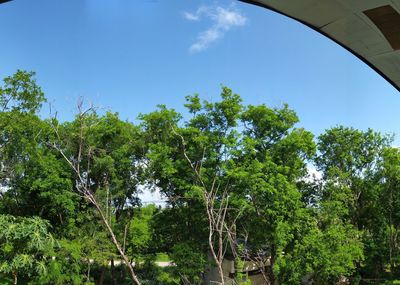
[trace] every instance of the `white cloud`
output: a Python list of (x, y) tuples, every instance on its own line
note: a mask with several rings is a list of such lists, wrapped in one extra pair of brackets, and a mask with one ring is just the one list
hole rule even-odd
[(209, 7), (205, 6), (200, 6), (194, 13), (185, 11), (184, 13), (183, 11), (183, 16), (186, 20), (193, 21), (199, 21), (204, 15), (209, 13), (210, 9)]
[(200, 33), (197, 38), (196, 42), (191, 45), (189, 49), (192, 52), (199, 52), (205, 49), (213, 42), (217, 40), (223, 36), (223, 32), (222, 34), (218, 29), (211, 28), (207, 30)]
[(215, 21), (217, 26), (223, 29), (228, 30), (232, 27), (237, 26), (243, 26), (246, 22), (247, 19), (238, 11), (237, 11), (230, 9), (225, 9), (221, 7), (217, 7), (215, 15), (213, 15), (213, 17)]
[(195, 13), (184, 12), (184, 18), (190, 21), (198, 21), (204, 18), (210, 19), (212, 23), (210, 27), (204, 31), (200, 32), (197, 37), (195, 42), (190, 46), (189, 51), (192, 52), (200, 52), (208, 48), (211, 44), (224, 36), (224, 34), (232, 28), (242, 26), (246, 24), (247, 19), (240, 11), (236, 9), (232, 6), (228, 8), (219, 7), (207, 7), (203, 6), (198, 8)]
[(189, 12), (184, 12), (183, 14), (184, 18), (190, 21), (197, 21), (201, 18), (197, 15)]

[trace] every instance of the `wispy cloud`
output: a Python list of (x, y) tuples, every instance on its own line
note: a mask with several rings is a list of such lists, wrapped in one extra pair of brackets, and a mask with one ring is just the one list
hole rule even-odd
[(211, 26), (207, 29), (203, 31), (198, 34), (195, 42), (190, 46), (189, 51), (194, 53), (196, 52), (200, 52), (206, 49), (214, 42), (218, 40), (223, 37), (225, 33), (233, 28), (245, 25), (248, 19), (237, 9), (233, 6), (226, 8), (219, 6), (216, 7), (202, 6), (194, 12), (184, 12), (183, 15), (186, 20), (191, 21), (199, 21), (205, 18), (211, 21)]
[(197, 15), (189, 12), (184, 12), (183, 14), (184, 18), (190, 21), (197, 21), (201, 18)]
[(208, 14), (211, 12), (211, 8), (206, 6), (201, 6), (194, 12), (189, 12), (187, 11), (183, 12), (183, 14), (184, 18), (190, 21), (199, 21), (203, 16)]

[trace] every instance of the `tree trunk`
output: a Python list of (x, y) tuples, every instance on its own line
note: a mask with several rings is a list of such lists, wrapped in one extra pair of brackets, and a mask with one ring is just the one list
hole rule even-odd
[(13, 273), (13, 285), (17, 285), (18, 282), (17, 271), (13, 270), (12, 275)]
[[(90, 173), (90, 164), (88, 163), (86, 170), (81, 170), (80, 163), (83, 157), (84, 146), (85, 142), (84, 137), (84, 129), (87, 127), (84, 121), (85, 114), (89, 113), (94, 110), (93, 107), (83, 111), (83, 102), (78, 103), (80, 129), (79, 138), (79, 147), (77, 156), (75, 158), (76, 162), (63, 152), (62, 148), (55, 143), (53, 146), (62, 156), (70, 166), (77, 176), (76, 183), (77, 191), (93, 204), (100, 215), (102, 221), (111, 238), (112, 241), (126, 266), (128, 267), (131, 278), (136, 285), (142, 285), (135, 273), (133, 267), (117, 239), (111, 226), (111, 218), (109, 221), (109, 204), (107, 203), (106, 213), (104, 213), (100, 205), (97, 201), (89, 186), (90, 178), (88, 175), (83, 175)], [(62, 144), (60, 136), (58, 132), (58, 125), (54, 125), (54, 130), (59, 142), (57, 142)], [(87, 153), (89, 161), (92, 154), (90, 147)], [(107, 190), (108, 192), (108, 185)]]
[(116, 285), (116, 279), (115, 270), (114, 259), (111, 259), (111, 273), (112, 285)]
[(91, 268), (90, 259), (88, 259), (88, 264), (87, 277), (87, 281), (89, 284), (90, 280), (90, 272)]
[(105, 268), (103, 265), (101, 268), (101, 273), (99, 281), (99, 285), (103, 285), (104, 281), (105, 272)]
[(121, 282), (125, 282), (126, 273), (126, 269), (123, 267), (121, 267), (120, 274), (120, 276)]
[[(141, 285), (141, 283), (135, 273), (132, 264), (130, 263), (128, 258), (124, 252), (113, 231), (108, 221), (99, 205), (94, 197), (91, 193), (87, 193), (88, 197), (94, 205), (99, 213), (104, 224), (108, 232), (111, 237), (113, 243), (116, 247), (122, 259), (128, 268), (130, 275), (132, 279), (137, 285)], [(112, 261), (112, 266), (113, 264), (113, 259)]]
[(389, 245), (389, 255), (390, 269), (390, 273), (393, 278), (394, 265), (393, 252), (393, 250), (395, 245), (394, 243), (394, 239), (393, 228), (394, 228), (392, 216), (393, 202), (393, 192), (391, 188), (389, 202), (390, 207), (389, 212), (389, 224), (390, 228), (389, 235), (390, 235), (389, 240), (390, 238)]
[(271, 285), (275, 285), (277, 282), (276, 277), (275, 279), (274, 268), (275, 258), (276, 254), (276, 250), (274, 245), (272, 245), (271, 248), (270, 266), (270, 267), (268, 271), (269, 279)]

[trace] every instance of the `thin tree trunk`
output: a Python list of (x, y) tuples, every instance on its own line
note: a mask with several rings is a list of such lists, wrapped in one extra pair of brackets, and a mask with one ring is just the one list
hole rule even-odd
[(90, 269), (91, 271), (90, 259), (88, 259), (88, 264), (87, 279), (88, 284), (90, 281)]
[(112, 285), (116, 285), (116, 281), (115, 270), (114, 259), (111, 259), (111, 273)]
[(13, 273), (13, 285), (17, 285), (18, 282), (17, 271), (13, 270), (12, 275)]
[(393, 227), (392, 213), (393, 205), (393, 192), (391, 187), (390, 193), (390, 197), (389, 204), (390, 202), (389, 217), (389, 223), (390, 229), (389, 236), (390, 234), (389, 240), (390, 238), (389, 245), (389, 253), (390, 269), (390, 273), (393, 277), (394, 264), (393, 255), (394, 242)]
[(101, 268), (101, 273), (99, 281), (99, 285), (103, 285), (104, 281), (105, 272), (105, 268), (103, 265)]
[(218, 270), (220, 281), (222, 285), (226, 284), (225, 283), (222, 265), (222, 262), (217, 255), (214, 248), (213, 235), (214, 237), (214, 225), (213, 221), (214, 221), (212, 210), (209, 203), (209, 199), (207, 193), (205, 191), (204, 195), (206, 203), (206, 207), (209, 223), (209, 233), (208, 242), (211, 253), (213, 258), (216, 263)]
[(275, 285), (277, 281), (275, 277), (274, 271), (274, 267), (276, 252), (275, 247), (273, 244), (271, 247), (270, 268), (269, 269), (269, 280), (271, 285)]
[(107, 218), (104, 215), (99, 205), (95, 199), (93, 195), (89, 194), (89, 197), (94, 205), (98, 211), (105, 226), (111, 237), (112, 241), (116, 247), (119, 253), (129, 270), (132, 279), (137, 285), (141, 285), (141, 284), (134, 271), (132, 264), (130, 263), (128, 258), (124, 252), (121, 246), (117, 240), (113, 231), (111, 227), (108, 222)]
[(121, 267), (120, 274), (120, 278), (122, 283), (123, 283), (125, 282), (126, 272), (125, 268)]
[[(113, 243), (116, 247), (122, 259), (125, 263), (129, 270), (130, 275), (132, 279), (136, 285), (141, 285), (141, 283), (134, 272), (132, 264), (129, 262), (128, 258), (125, 254), (120, 244), (117, 240), (111, 226), (111, 218), (109, 222), (109, 217), (110, 211), (108, 201), (107, 202), (107, 206), (106, 213), (104, 213), (100, 205), (93, 194), (90, 189), (89, 183), (90, 179), (89, 175), (83, 177), (79, 162), (82, 160), (83, 153), (84, 139), (84, 133), (83, 131), (86, 126), (84, 123), (84, 115), (93, 110), (93, 107), (92, 107), (85, 111), (83, 111), (83, 104), (81, 101), (78, 105), (80, 125), (79, 144), (78, 154), (75, 160), (79, 163), (76, 163), (67, 156), (63, 151), (61, 147), (56, 144), (52, 145), (62, 156), (70, 166), (77, 176), (76, 187), (78, 192), (81, 194), (93, 204), (100, 215), (101, 219), (107, 230), (110, 236)], [(60, 142), (62, 141), (60, 136), (58, 132), (58, 126), (54, 126), (55, 133)], [(90, 173), (90, 160), (88, 158), (87, 169), (83, 172), (87, 174)], [(87, 155), (90, 159), (91, 153), (90, 147)]]
[[(226, 285), (225, 281), (223, 269), (224, 252), (225, 252), (223, 243), (224, 237), (223, 231), (226, 224), (226, 217), (228, 205), (227, 187), (221, 197), (222, 200), (218, 210), (214, 207), (217, 200), (217, 193), (220, 185), (215, 185), (217, 176), (215, 176), (212, 183), (208, 188), (201, 175), (201, 163), (198, 170), (195, 165), (186, 153), (186, 144), (184, 138), (173, 129), (171, 130), (182, 139), (183, 154), (185, 158), (194, 172), (203, 189), (203, 197), (206, 209), (209, 226), (208, 244), (210, 249), (211, 254), (216, 264), (218, 271), (221, 285)], [(216, 238), (218, 248), (216, 250), (214, 242)]]
[(129, 223), (126, 223), (124, 230), (123, 245), (123, 250), (125, 253), (126, 249), (126, 244), (127, 232)]

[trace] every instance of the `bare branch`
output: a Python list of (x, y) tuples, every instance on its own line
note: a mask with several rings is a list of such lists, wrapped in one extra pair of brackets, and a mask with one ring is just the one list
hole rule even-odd
[[(91, 165), (90, 163), (93, 150), (89, 146), (85, 153), (85, 129), (90, 130), (90, 127), (85, 124), (86, 115), (95, 110), (93, 106), (91, 106), (87, 109), (83, 110), (83, 101), (79, 101), (78, 104), (79, 134), (79, 139), (78, 152), (76, 158), (69, 158), (65, 153), (62, 147), (62, 139), (59, 132), (59, 126), (53, 124), (53, 129), (59, 144), (53, 143), (52, 145), (61, 155), (71, 168), (77, 177), (75, 184), (76, 191), (79, 193), (95, 207), (104, 225), (110, 236), (112, 241), (120, 255), (120, 256), (128, 268), (131, 278), (138, 285), (142, 285), (135, 273), (132, 265), (116, 237), (108, 219), (90, 188), (90, 177)], [(81, 165), (84, 156), (86, 156), (87, 162), (84, 170), (81, 169)]]

